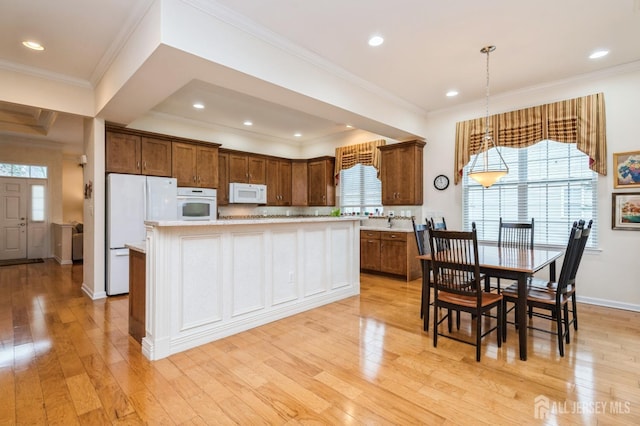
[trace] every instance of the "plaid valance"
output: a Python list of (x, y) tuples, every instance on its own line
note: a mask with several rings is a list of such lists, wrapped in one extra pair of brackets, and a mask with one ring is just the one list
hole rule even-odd
[(349, 169), (357, 164), (370, 165), (376, 168), (378, 176), (379, 178), (380, 168), (380, 152), (377, 148), (386, 144), (385, 139), (379, 140), (336, 148), (335, 153), (335, 178), (338, 179), (341, 170)]
[[(590, 169), (602, 175), (607, 175), (605, 113), (603, 92), (593, 95), (497, 114), (489, 117), (489, 132), (498, 147), (524, 148), (544, 140), (550, 140), (566, 143), (576, 143), (578, 149), (590, 157)], [(469, 162), (472, 155), (482, 152), (486, 117), (456, 123), (456, 134), (454, 183), (458, 184), (462, 176), (464, 166)]]

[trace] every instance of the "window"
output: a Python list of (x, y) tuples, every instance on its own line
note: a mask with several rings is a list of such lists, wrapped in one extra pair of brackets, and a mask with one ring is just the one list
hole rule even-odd
[[(478, 239), (485, 241), (497, 241), (500, 216), (506, 221), (530, 221), (533, 216), (535, 220), (535, 245), (565, 246), (573, 222), (579, 219), (594, 219), (593, 230), (588, 241), (588, 247), (597, 247), (597, 174), (589, 169), (589, 157), (577, 149), (575, 144), (545, 140), (526, 148), (499, 148), (509, 168), (509, 173), (490, 188), (485, 189), (467, 176), (471, 162), (464, 168), (463, 187), (463, 212), (465, 229), (471, 229), (471, 223), (475, 221), (478, 232)], [(490, 162), (497, 160), (497, 154), (493, 148), (489, 154)]]
[(3, 163), (0, 163), (0, 176), (12, 177), (35, 178), (47, 178), (47, 166), (25, 165)]
[(36, 222), (40, 222), (45, 220), (45, 186), (43, 185), (35, 184), (31, 186), (31, 221)]
[(348, 169), (341, 170), (339, 183), (340, 205), (342, 214), (382, 214), (383, 209), (381, 201), (381, 182), (377, 177), (377, 170), (372, 166), (364, 166), (361, 164), (358, 164)]

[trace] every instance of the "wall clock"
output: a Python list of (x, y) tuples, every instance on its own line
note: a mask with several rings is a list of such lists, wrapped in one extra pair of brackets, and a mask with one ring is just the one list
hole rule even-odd
[(445, 190), (449, 185), (449, 178), (446, 176), (441, 174), (441, 175), (436, 176), (434, 180), (434, 187), (439, 190)]

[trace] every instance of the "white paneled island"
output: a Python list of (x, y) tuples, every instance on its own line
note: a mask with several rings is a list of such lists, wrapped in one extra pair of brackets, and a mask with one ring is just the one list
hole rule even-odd
[(196, 221), (169, 221), (147, 222), (146, 255), (146, 292), (145, 335), (142, 339), (142, 351), (147, 358), (154, 360), (279, 319), (359, 294), (359, 234), (360, 220), (356, 217), (267, 217), (256, 219), (229, 219), (212, 222)]

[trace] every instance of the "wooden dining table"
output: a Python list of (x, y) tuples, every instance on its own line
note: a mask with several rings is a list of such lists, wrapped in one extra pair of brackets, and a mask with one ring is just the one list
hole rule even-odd
[[(517, 281), (518, 285), (517, 318), (517, 323), (523, 326), (518, 327), (519, 339), (519, 354), (521, 360), (526, 361), (527, 357), (527, 327), (523, 325), (527, 323), (527, 282), (529, 277), (548, 266), (550, 281), (556, 281), (556, 260), (564, 254), (564, 250), (550, 249), (522, 249), (485, 244), (478, 244), (478, 259), (481, 272), (491, 277)], [(416, 256), (423, 261), (423, 273), (422, 292), (427, 297), (422, 297), (422, 312), (427, 313), (430, 305), (430, 290), (431, 254)], [(428, 330), (429, 314), (424, 314), (424, 331)]]

